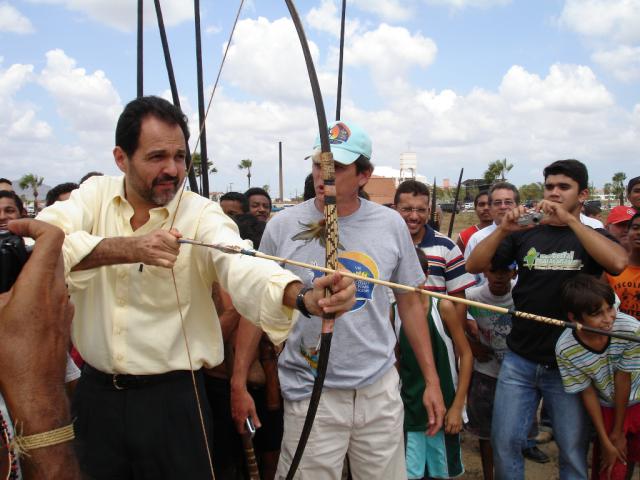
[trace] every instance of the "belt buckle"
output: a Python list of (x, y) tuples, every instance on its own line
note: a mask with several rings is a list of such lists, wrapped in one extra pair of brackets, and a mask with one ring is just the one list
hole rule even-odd
[(117, 378), (119, 375), (120, 374), (115, 374), (113, 375), (112, 376), (112, 383), (115, 389), (118, 390), (124, 390), (125, 388), (126, 387), (119, 386), (118, 383)]

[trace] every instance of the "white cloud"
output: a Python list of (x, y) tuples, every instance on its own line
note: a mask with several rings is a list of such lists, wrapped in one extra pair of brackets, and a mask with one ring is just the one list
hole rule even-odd
[(220, 33), (222, 29), (219, 25), (210, 25), (205, 28), (205, 33), (208, 35), (214, 35)]
[(448, 6), (452, 8), (457, 10), (461, 10), (467, 8), (490, 8), (490, 7), (506, 5), (512, 2), (510, 0), (424, 0), (428, 4), (435, 5)]
[[(229, 50), (222, 77), (234, 85), (253, 95), (263, 95), (268, 98), (278, 100), (298, 101), (310, 98), (311, 91), (300, 43), (291, 20), (287, 18), (276, 19), (272, 22), (262, 16), (257, 19), (246, 19), (238, 22), (232, 44)], [(310, 42), (309, 46), (315, 64), (318, 65), (318, 48), (314, 42)]]
[(640, 79), (640, 46), (633, 47), (625, 45), (621, 45), (611, 50), (598, 50), (592, 54), (592, 59), (604, 69), (612, 73), (620, 81), (629, 83)]
[(347, 10), (351, 4), (352, 4), (359, 9), (376, 15), (382, 20), (388, 22), (398, 22), (408, 20), (413, 13), (411, 8), (407, 7), (406, 1), (396, 0), (352, 0), (351, 2), (347, 2)]
[[(91, 19), (122, 31), (134, 31), (137, 24), (137, 2), (130, 0), (28, 0), (34, 3), (57, 5), (63, 6), (69, 10), (82, 13)], [(164, 0), (161, 4), (164, 23), (166, 27), (174, 26), (193, 18), (193, 3), (182, 0)], [(145, 25), (156, 25), (155, 9), (152, 1), (145, 1), (143, 16)]]
[(122, 109), (122, 105), (118, 93), (104, 73), (100, 69), (88, 75), (85, 69), (77, 67), (74, 59), (66, 55), (64, 51), (57, 49), (46, 53), (47, 63), (40, 76), (39, 81), (54, 99), (60, 116), (71, 124), (72, 128), (80, 135), (88, 135), (99, 138), (104, 135), (112, 135), (116, 121)]
[(0, 32), (6, 32), (22, 34), (34, 33), (34, 28), (30, 20), (9, 3), (7, 2), (0, 2)]
[(349, 39), (349, 44), (345, 46), (345, 65), (356, 66), (364, 66), (370, 69), (374, 76), (374, 80), (381, 90), (388, 93), (406, 88), (404, 77), (408, 70), (414, 66), (426, 68), (435, 60), (437, 49), (435, 42), (419, 33), (412, 34), (405, 27), (395, 27), (382, 23), (377, 29), (359, 34)]
[(567, 0), (559, 19), (561, 24), (582, 35), (590, 37), (610, 38), (618, 42), (627, 43), (640, 42), (640, 2), (636, 0)]
[[(306, 22), (313, 28), (319, 31), (323, 31), (332, 35), (336, 38), (340, 38), (341, 18), (341, 11), (338, 7), (335, 0), (322, 0), (320, 6), (311, 8), (305, 17)], [(349, 38), (360, 28), (360, 24), (359, 20), (349, 16), (348, 10), (345, 20), (345, 38)]]

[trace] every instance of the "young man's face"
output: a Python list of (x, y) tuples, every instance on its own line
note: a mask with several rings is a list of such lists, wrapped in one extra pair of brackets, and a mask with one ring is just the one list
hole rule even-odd
[[(372, 172), (369, 170), (358, 173), (355, 163), (345, 165), (334, 161), (335, 175), (336, 194), (338, 206), (341, 202), (357, 200), (359, 189), (365, 185), (370, 177)], [(324, 186), (320, 161), (314, 160), (312, 170), (316, 199), (323, 202), (324, 200)]]
[(606, 226), (607, 231), (616, 238), (625, 249), (628, 248), (629, 243), (628, 242), (629, 225), (629, 221), (622, 221), (624, 222), (613, 223)]
[(173, 199), (185, 176), (186, 168), (186, 149), (184, 135), (179, 125), (172, 125), (153, 116), (148, 116), (142, 120), (138, 147), (130, 159), (119, 147), (115, 147), (114, 152), (118, 166), (125, 174), (128, 197), (133, 196), (141, 200), (151, 208), (165, 205)]
[(419, 235), (427, 222), (430, 214), (429, 197), (425, 195), (415, 195), (412, 193), (401, 193), (398, 198), (398, 202), (395, 207), (404, 220), (412, 237)]
[(544, 190), (544, 199), (556, 203), (562, 204), (565, 210), (576, 215), (580, 212), (582, 205), (588, 197), (588, 188), (580, 191), (578, 183), (571, 178), (563, 174), (549, 175), (545, 178)]
[(486, 223), (492, 221), (491, 210), (490, 210), (488, 194), (484, 195), (478, 197), (476, 206), (475, 207), (475, 211), (478, 218), (481, 223)]
[(242, 202), (235, 200), (220, 200), (220, 205), (224, 213), (229, 216), (241, 215), (243, 212)]
[(12, 220), (21, 218), (21, 213), (16, 204), (14, 199), (2, 197), (0, 200), (0, 230), (6, 230), (8, 222)]
[(510, 189), (496, 189), (491, 193), (490, 214), (494, 222), (499, 225), (506, 214), (506, 213), (516, 207), (515, 192)]
[[(614, 306), (609, 304), (603, 299), (601, 306), (594, 312), (582, 314), (581, 323), (587, 326), (600, 329), (607, 331), (611, 330), (616, 316), (616, 310)], [(569, 318), (570, 320), (575, 321), (575, 316), (570, 313)]]
[(640, 217), (634, 219), (629, 227), (627, 238), (629, 248), (633, 251), (640, 251)]
[(640, 183), (636, 183), (628, 193), (628, 199), (633, 207), (637, 210), (636, 211), (640, 212)]
[(259, 194), (255, 194), (250, 196), (248, 200), (249, 202), (249, 213), (254, 216), (258, 219), (265, 222), (269, 219), (271, 208), (271, 203), (267, 197)]
[(505, 295), (511, 291), (511, 282), (515, 275), (515, 270), (507, 269), (487, 269), (484, 273), (487, 279), (490, 291), (494, 295), (500, 296)]

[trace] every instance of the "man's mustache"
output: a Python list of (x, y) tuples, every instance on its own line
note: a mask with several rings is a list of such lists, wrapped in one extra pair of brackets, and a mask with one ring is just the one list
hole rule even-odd
[(161, 183), (172, 182), (177, 188), (177, 186), (179, 182), (178, 177), (166, 175), (162, 175), (160, 176), (155, 178), (152, 183), (152, 187), (154, 187)]

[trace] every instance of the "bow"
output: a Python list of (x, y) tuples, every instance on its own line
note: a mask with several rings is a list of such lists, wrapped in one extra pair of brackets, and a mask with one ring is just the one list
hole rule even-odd
[[(330, 148), (326, 116), (318, 79), (300, 17), (292, 0), (285, 0), (300, 41), (311, 85), (316, 111), (320, 138), (321, 152), (321, 164), (324, 187), (324, 214), (327, 237), (326, 241), (325, 260), (326, 266), (331, 269), (337, 269), (337, 251), (339, 242), (335, 182), (335, 174), (332, 154)], [(326, 373), (335, 319), (334, 315), (323, 314), (319, 356), (315, 379), (309, 405), (300, 438), (286, 478), (291, 480), (295, 474), (302, 456), (311, 431), (316, 412), (318, 407)], [(326, 295), (332, 294), (327, 288)]]

